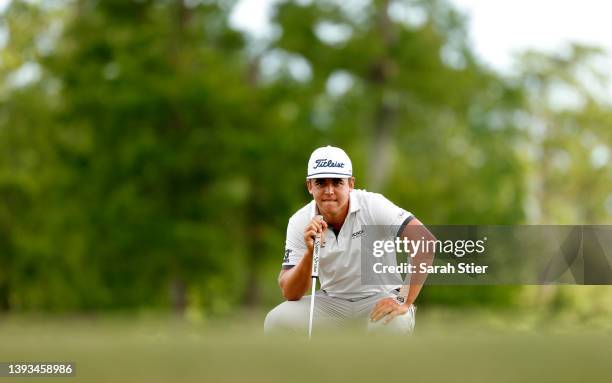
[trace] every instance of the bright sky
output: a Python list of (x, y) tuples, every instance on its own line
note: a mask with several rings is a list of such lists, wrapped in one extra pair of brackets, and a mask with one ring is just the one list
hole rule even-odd
[(457, 7), (466, 11), (470, 20), (469, 27), (474, 49), (484, 60), (499, 69), (505, 70), (511, 67), (513, 53), (527, 48), (549, 51), (557, 50), (568, 42), (588, 43), (600, 46), (612, 53), (612, 24), (609, 19), (612, 14), (612, 2), (603, 0), (451, 0)]

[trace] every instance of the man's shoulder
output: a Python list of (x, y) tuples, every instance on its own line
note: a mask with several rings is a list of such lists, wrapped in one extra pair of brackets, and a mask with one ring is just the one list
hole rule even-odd
[(354, 189), (351, 193), (357, 200), (360, 206), (367, 208), (371, 205), (379, 202), (382, 200), (386, 200), (386, 197), (380, 193), (370, 192), (364, 189)]
[(388, 225), (395, 225), (406, 217), (412, 215), (410, 212), (396, 205), (382, 194), (378, 193), (369, 192), (365, 190), (356, 190), (353, 189), (355, 202), (359, 205), (359, 210), (358, 214), (363, 218), (361, 219), (369, 224)]

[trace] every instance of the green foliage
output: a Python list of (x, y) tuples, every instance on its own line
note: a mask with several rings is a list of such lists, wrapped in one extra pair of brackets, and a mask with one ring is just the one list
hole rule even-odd
[[(610, 164), (600, 162), (610, 150), (610, 107), (585, 87), (579, 75), (597, 52), (577, 45), (566, 58), (527, 53), (520, 78), (506, 78), (482, 66), (467, 45), (463, 19), (445, 1), (410, 1), (402, 4), (425, 15), (422, 24), (393, 18), (389, 1), (364, 2), (361, 9), (351, 9), (342, 2), (279, 3), (273, 21), (283, 33), (259, 50), (251, 49), (243, 35), (229, 28), (227, 2), (84, 0), (56, 5), (13, 0), (1, 18), (8, 37), (0, 55), (0, 310), (89, 310), (151, 307), (183, 311), (186, 307), (212, 313), (229, 312), (242, 305), (275, 304), (280, 297), (276, 284), (288, 216), (310, 199), (304, 188), (305, 165), (312, 148), (330, 143), (345, 148), (353, 159), (358, 187), (381, 192), (428, 224), (487, 224), (605, 222), (609, 219)], [(425, 303), (514, 305), (519, 288), (427, 287), (421, 297)], [(578, 109), (558, 109), (545, 97), (559, 82), (580, 94), (584, 101)], [(534, 134), (533, 125), (549, 125), (544, 136)]]

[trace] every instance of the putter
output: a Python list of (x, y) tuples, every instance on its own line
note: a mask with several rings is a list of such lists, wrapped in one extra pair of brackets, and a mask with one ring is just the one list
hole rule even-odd
[(312, 282), (312, 286), (310, 308), (309, 321), (308, 334), (309, 340), (311, 339), (312, 331), (314, 309), (315, 299), (316, 285), (318, 277), (319, 261), (321, 242), (321, 233), (317, 233), (314, 240), (313, 249), (312, 271), (311, 274)]

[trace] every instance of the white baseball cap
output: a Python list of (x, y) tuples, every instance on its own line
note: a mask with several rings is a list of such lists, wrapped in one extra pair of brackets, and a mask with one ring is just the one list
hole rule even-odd
[(311, 155), (308, 164), (307, 175), (307, 179), (320, 178), (341, 178), (352, 177), (352, 163), (345, 151), (339, 148), (330, 146), (326, 146), (315, 149)]

